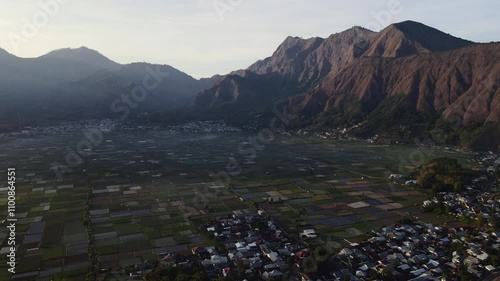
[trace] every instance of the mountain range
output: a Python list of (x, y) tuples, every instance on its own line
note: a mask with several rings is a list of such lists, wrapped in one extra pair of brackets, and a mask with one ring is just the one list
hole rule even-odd
[(290, 129), (308, 128), (312, 130), (334, 130), (354, 127), (350, 134), (363, 137), (382, 135), (390, 138), (410, 140), (417, 137), (430, 136), (437, 130), (443, 133), (446, 143), (484, 149), (498, 149), (500, 134), (500, 43), (477, 43), (458, 38), (417, 22), (407, 21), (390, 25), (378, 33), (357, 26), (325, 38), (311, 38), (287, 37), (270, 57), (257, 61), (246, 69), (234, 71), (226, 75), (197, 80), (171, 66), (140, 63), (123, 65), (113, 62), (97, 52), (86, 48), (57, 50), (40, 57), (31, 59), (18, 58), (0, 49), (0, 120), (57, 120), (114, 117), (109, 105), (142, 83), (152, 68), (169, 74), (133, 112), (138, 113), (149, 112), (155, 121), (166, 123), (202, 119), (222, 119), (239, 124), (264, 125), (274, 106), (286, 107), (290, 113)]
[[(202, 79), (198, 80), (168, 65), (159, 65), (144, 63), (135, 63), (123, 65), (112, 61), (96, 51), (84, 47), (74, 49), (60, 49), (36, 58), (20, 58), (0, 49), (0, 121), (5, 125), (14, 122), (26, 124), (47, 124), (63, 120), (73, 120), (95, 118), (112, 118), (118, 116), (113, 111), (111, 106), (114, 100), (121, 101), (123, 96), (130, 96), (134, 88), (143, 85), (145, 77), (152, 78), (146, 82), (156, 87), (148, 89), (148, 98), (132, 109), (135, 113), (168, 111), (176, 108), (180, 108), (198, 92), (214, 85), (214, 78)], [(158, 75), (161, 83), (157, 83), (153, 78), (154, 74)]]

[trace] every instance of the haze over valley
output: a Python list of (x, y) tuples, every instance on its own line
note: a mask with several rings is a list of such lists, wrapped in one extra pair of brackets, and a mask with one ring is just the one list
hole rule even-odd
[[(147, 121), (167, 125), (200, 120), (222, 120), (240, 126), (259, 126), (275, 105), (286, 106), (292, 114), (288, 129), (328, 130), (362, 125), (352, 132), (353, 136), (366, 138), (381, 134), (389, 138), (404, 141), (427, 133), (434, 128), (445, 131), (450, 137), (446, 144), (485, 149), (498, 149), (498, 124), (500, 120), (499, 69), (499, 43), (478, 43), (458, 38), (417, 22), (405, 21), (375, 32), (359, 27), (354, 27), (326, 38), (309, 38), (287, 37), (270, 57), (257, 61), (246, 69), (202, 79), (196, 79), (171, 66), (140, 63), (123, 65), (113, 62), (97, 51), (86, 48), (56, 50), (37, 58), (19, 58), (4, 51), (0, 51), (0, 61), (4, 67), (0, 71), (3, 131), (17, 130), (23, 126), (56, 124), (60, 121), (109, 118), (129, 121), (146, 112), (150, 117)], [(464, 128), (471, 129), (471, 136), (462, 136)], [(385, 126), (377, 125), (381, 120)]]
[(345, 2), (331, 1), (197, 1), (77, 1), (47, 0), (6, 2), (0, 15), (0, 280), (33, 281), (204, 281), (413, 280), (500, 280), (500, 44), (498, 40), (498, 4), (488, 1), (443, 3), (386, 1)]

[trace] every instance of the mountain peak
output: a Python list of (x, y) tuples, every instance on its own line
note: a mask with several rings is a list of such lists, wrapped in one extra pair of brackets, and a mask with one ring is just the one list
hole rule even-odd
[(78, 56), (98, 56), (105, 57), (97, 51), (83, 46), (82, 47), (76, 48), (63, 48), (54, 50), (42, 56), (43, 57), (53, 57), (64, 58)]
[(84, 46), (77, 48), (64, 48), (55, 50), (48, 53), (39, 58), (54, 58), (59, 59), (76, 62), (86, 63), (90, 64), (99, 65), (105, 68), (112, 67), (116, 67), (120, 65), (111, 60), (103, 55), (97, 51)]
[(351, 44), (352, 43), (358, 42), (360, 40), (364, 40), (376, 34), (376, 33), (368, 29), (358, 26), (353, 26), (353, 27), (338, 33), (333, 34), (328, 37), (327, 40), (341, 40), (345, 43)]
[(7, 54), (9, 53), (5, 50), (1, 48), (0, 49), (0, 54)]
[(12, 54), (1, 48), (0, 49), (0, 56), (5, 57), (9, 57), (13, 56)]
[(418, 22), (409, 20), (390, 25), (378, 33), (371, 46), (364, 56), (377, 57), (397, 57), (421, 53), (427, 53), (455, 49), (460, 48), (474, 44), (474, 42), (455, 37), (439, 30)]
[(397, 23), (392, 24), (389, 26), (400, 27), (410, 27), (415, 28), (419, 27), (424, 28), (432, 28), (422, 23), (415, 21), (411, 20), (407, 20)]
[(282, 49), (287, 49), (296, 46), (305, 46), (313, 44), (324, 41), (324, 38), (319, 37), (315, 37), (307, 38), (307, 39), (296, 36), (288, 36), (280, 45), (278, 48), (279, 51), (280, 47)]
[(426, 25), (422, 23), (410, 20), (392, 24), (385, 28), (381, 33), (385, 31), (391, 31), (396, 30), (403, 33), (405, 36), (412, 37), (420, 37), (418, 39), (422, 39), (424, 33), (427, 36), (434, 35), (443, 36), (447, 35), (451, 37), (456, 38), (437, 29)]
[(375, 32), (371, 30), (361, 26), (357, 26), (357, 25), (347, 30), (363, 31), (373, 33)]

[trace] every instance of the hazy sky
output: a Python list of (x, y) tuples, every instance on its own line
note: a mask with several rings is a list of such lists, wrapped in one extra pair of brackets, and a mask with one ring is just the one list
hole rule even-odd
[[(36, 57), (58, 48), (86, 46), (97, 50), (114, 61), (125, 63), (141, 61), (171, 65), (197, 78), (227, 73), (233, 70), (245, 68), (257, 60), (270, 56), (280, 43), (289, 35), (307, 38), (315, 36), (324, 37), (357, 25), (375, 29), (385, 26), (388, 22), (398, 22), (410, 19), (429, 25), (459, 37), (481, 42), (498, 41), (500, 37), (499, 1), (484, 0), (474, 1), (457, 0), (451, 1), (411, 0), (370, 0), (346, 1), (322, 0), (103, 0), (0, 0), (0, 47), (20, 57)], [(48, 3), (48, 7), (43, 8), (40, 3)]]

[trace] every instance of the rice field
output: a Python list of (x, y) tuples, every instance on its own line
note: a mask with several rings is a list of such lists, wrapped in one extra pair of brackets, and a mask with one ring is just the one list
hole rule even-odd
[[(50, 276), (66, 276), (73, 280), (84, 280), (94, 257), (98, 262), (99, 269), (123, 270), (127, 266), (157, 258), (159, 254), (169, 252), (186, 253), (194, 246), (213, 243), (200, 234), (190, 218), (200, 221), (220, 215), (254, 213), (258, 208), (268, 213), (284, 231), (294, 233), (306, 228), (315, 228), (321, 238), (307, 243), (322, 243), (326, 241), (339, 246), (362, 237), (371, 230), (409, 216), (419, 215), (418, 205), (427, 197), (423, 194), (408, 187), (396, 187), (386, 181), (388, 174), (398, 172), (406, 159), (420, 149), (400, 146), (383, 146), (322, 140), (302, 137), (275, 136), (273, 141), (252, 146), (245, 143), (252, 134), (242, 133), (225, 133), (205, 135), (173, 135), (166, 131), (129, 130), (106, 133), (102, 142), (81, 156), (82, 163), (73, 167), (59, 179), (51, 168), (54, 162), (67, 163), (70, 148), (75, 148), (83, 136), (69, 134), (9, 137), (0, 140), (0, 189), (3, 195), (0, 199), (0, 215), (6, 217), (6, 168), (15, 167), (18, 174), (16, 215), (18, 219), (16, 240), (18, 260), (17, 272), (13, 277), (7, 274), (7, 231), (3, 227), (0, 232), (0, 280), (46, 280)], [(427, 162), (436, 157), (446, 155), (462, 160), (467, 158), (466, 154), (435, 150), (432, 154), (425, 154)]]

